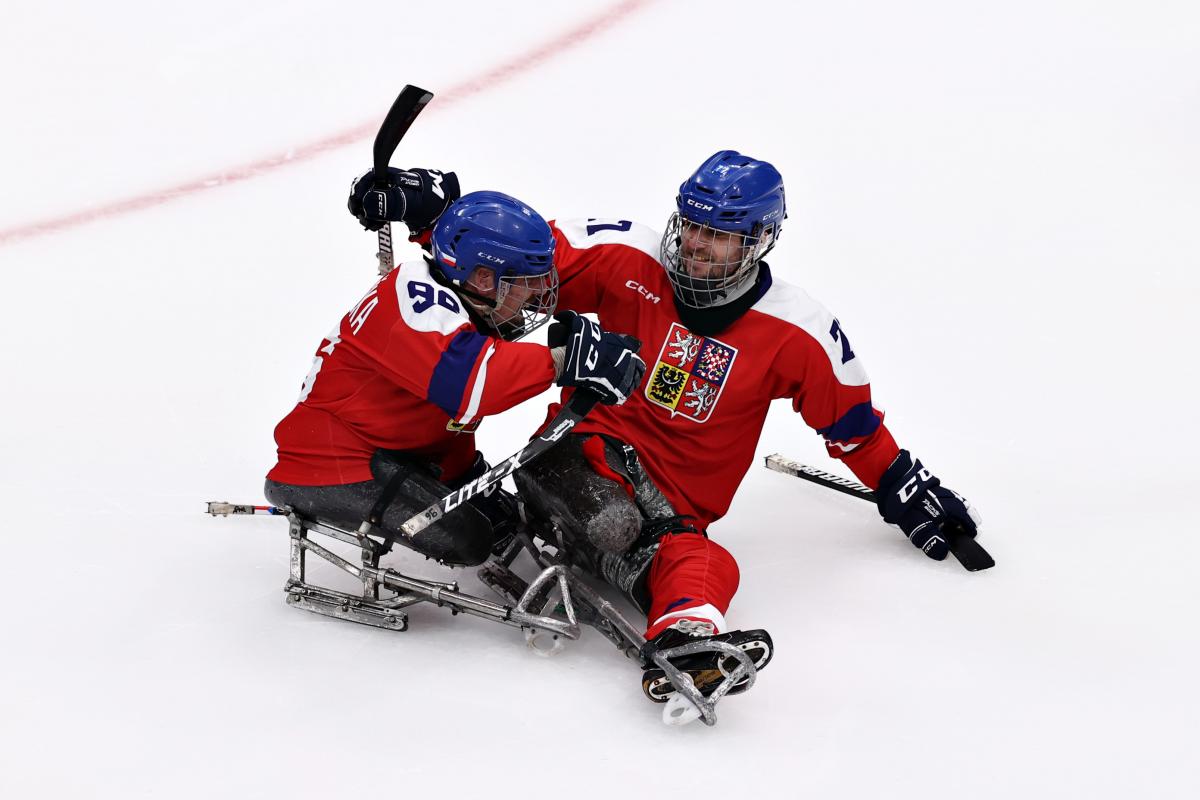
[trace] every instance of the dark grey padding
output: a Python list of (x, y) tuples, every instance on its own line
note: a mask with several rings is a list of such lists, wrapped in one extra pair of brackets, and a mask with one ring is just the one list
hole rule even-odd
[(520, 495), (539, 515), (553, 520), (571, 537), (583, 540), (603, 552), (623, 553), (639, 536), (643, 519), (641, 512), (620, 483), (596, 474), (581, 449), (585, 436), (568, 435), (540, 458), (517, 471), (514, 476)]
[(487, 560), (495, 537), (487, 516), (466, 502), (419, 533), (411, 542), (400, 534), (400, 526), (412, 516), (444, 496), (454, 487), (441, 483), (428, 465), (394, 451), (377, 451), (371, 461), (371, 470), (375, 480), (341, 485), (303, 486), (279, 483), (268, 479), (265, 486), (266, 497), (274, 506), (290, 508), (300, 514), (345, 529), (356, 530), (371, 511), (389, 479), (400, 469), (408, 471), (379, 527), (398, 541), (423, 554), (448, 564), (461, 565), (477, 565)]
[(631, 447), (610, 437), (604, 437), (606, 462), (615, 472), (628, 476), (634, 487), (634, 498), (630, 497), (622, 484), (597, 474), (583, 453), (583, 443), (591, 434), (569, 435), (541, 458), (516, 472), (514, 476), (521, 498), (536, 514), (552, 519), (566, 536), (571, 561), (621, 591), (645, 614), (651, 602), (646, 587), (646, 577), (659, 545), (659, 535), (689, 527), (675, 515), (675, 510), (645, 473)]

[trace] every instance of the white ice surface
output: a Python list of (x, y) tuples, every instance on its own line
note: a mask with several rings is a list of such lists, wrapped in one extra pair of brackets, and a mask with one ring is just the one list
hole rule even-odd
[[(279, 519), (208, 519), (203, 500), (259, 501), (276, 421), (290, 409), (316, 343), (372, 279), (374, 243), (343, 210), (346, 185), (371, 162), (369, 136), (319, 157), (140, 211), (0, 245), (0, 502), (4, 512), (0, 585), (0, 797), (489, 797), (493, 796), (921, 798), (1197, 798), (1198, 688), (1195, 361), (1200, 254), (1200, 9), (1195, 2), (670, 2), (663, 0), (505, 80), (428, 111), (398, 150), (394, 163), (458, 169), (466, 188), (506, 189), (550, 216), (625, 216), (661, 226), (683, 177), (714, 149), (732, 147), (772, 160), (787, 178), (790, 216), (771, 265), (834, 309), (866, 364), (895, 436), (981, 509), (996, 568), (980, 575), (926, 560), (867, 506), (755, 466), (715, 536), (738, 556), (743, 580), (729, 622), (772, 631), (778, 655), (751, 694), (725, 701), (717, 728), (667, 729), (639, 691), (637, 670), (595, 633), (552, 660), (529, 654), (518, 631), (428, 607), (413, 611), (411, 631), (396, 635), (285, 608), (286, 533)], [(184, 183), (378, 121), (404, 82), (444, 92), (530, 50), (614, 3), (257, 3), (12, 4), (0, 25), (0, 232)], [(758, 446), (832, 469), (817, 438), (781, 403)], [(544, 413), (538, 400), (483, 425), (480, 444), (495, 457), (513, 451)], [(423, 561), (396, 561), (418, 575), (440, 574)]]

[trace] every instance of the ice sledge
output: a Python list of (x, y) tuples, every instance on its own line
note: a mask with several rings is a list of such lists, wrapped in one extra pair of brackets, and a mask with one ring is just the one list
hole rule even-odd
[[(686, 724), (697, 719), (710, 726), (717, 722), (716, 704), (738, 683), (746, 679), (748, 690), (757, 677), (755, 667), (747, 655), (725, 642), (699, 642), (644, 656), (645, 637), (614, 604), (599, 594), (576, 568), (570, 567), (560, 552), (562, 538), (552, 522), (528, 518), (524, 512), (511, 542), (477, 569), (478, 579), (505, 602), (497, 602), (460, 591), (457, 583), (414, 577), (380, 565), (380, 559), (391, 550), (393, 543), (367, 525), (353, 532), (281, 508), (210, 501), (207, 511), (212, 516), (273, 515), (287, 520), (290, 544), (289, 575), (284, 587), (286, 604), (318, 614), (394, 631), (405, 631), (409, 624), (406, 608), (421, 602), (492, 620), (522, 630), (528, 647), (541, 656), (552, 656), (581, 635), (583, 625), (595, 629), (644, 669), (654, 663), (664, 671), (677, 692), (663, 707), (663, 722), (672, 725)], [(669, 659), (707, 650), (734, 657), (739, 664), (706, 698)], [(311, 554), (359, 580), (361, 588), (356, 594), (320, 585), (310, 577), (308, 559)], [(511, 567), (522, 552), (529, 555), (537, 573), (530, 581), (519, 576)], [(331, 550), (326, 539), (354, 547), (350, 558)]]

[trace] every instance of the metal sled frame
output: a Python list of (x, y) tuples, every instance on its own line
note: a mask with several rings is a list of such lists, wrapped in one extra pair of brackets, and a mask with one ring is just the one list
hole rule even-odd
[[(643, 635), (612, 603), (601, 596), (556, 553), (536, 541), (525, 521), (505, 550), (484, 563), (477, 571), (479, 579), (512, 606), (461, 592), (457, 584), (411, 577), (379, 565), (380, 558), (392, 549), (385, 537), (361, 530), (352, 532), (305, 517), (288, 510), (210, 501), (207, 512), (215, 516), (269, 513), (288, 519), (290, 544), (289, 577), (284, 588), (288, 605), (323, 615), (395, 631), (405, 631), (409, 625), (405, 608), (423, 602), (449, 608), (452, 614), (466, 613), (523, 629), (528, 646), (540, 655), (549, 656), (561, 650), (567, 640), (579, 639), (583, 624), (596, 629), (628, 656), (642, 663)], [(664, 711), (664, 721), (677, 725), (699, 717), (709, 727), (717, 722), (716, 705), (736, 684), (748, 679), (747, 689), (756, 679), (755, 666), (747, 654), (724, 642), (696, 642), (653, 654), (651, 661), (662, 669), (678, 693), (690, 703), (674, 702)], [(713, 650), (736, 660), (738, 665), (707, 698), (703, 696), (688, 677), (671, 663), (670, 658)], [(361, 594), (352, 594), (313, 584), (307, 577), (307, 557), (311, 553), (361, 581)], [(314, 535), (327, 537), (359, 548), (360, 560), (357, 564), (314, 541)], [(528, 552), (541, 572), (528, 583), (509, 568), (520, 552)], [(562, 542), (556, 531), (548, 531), (538, 539)]]

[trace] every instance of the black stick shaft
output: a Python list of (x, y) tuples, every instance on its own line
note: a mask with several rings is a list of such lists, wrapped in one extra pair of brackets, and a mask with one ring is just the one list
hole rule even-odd
[[(874, 502), (876, 502), (876, 496), (869, 488), (859, 483), (789, 459), (779, 454), (766, 456), (765, 465), (770, 469), (804, 479), (833, 490)], [(964, 530), (959, 527), (951, 525), (942, 525), (942, 531), (946, 536), (951, 553), (969, 571), (978, 571), (992, 567), (995, 563), (989, 553), (971, 536)]]
[(402, 534), (409, 539), (459, 506), (470, 498), (485, 491), (522, 466), (536, 459), (551, 448), (591, 411), (600, 399), (593, 391), (577, 390), (559, 412), (538, 435), (516, 453), (490, 470), (481, 477), (450, 493), (408, 519), (401, 527)]
[[(390, 188), (388, 173), (389, 162), (396, 148), (417, 117), (433, 97), (433, 93), (412, 85), (406, 85), (398, 95), (379, 129), (373, 145), (374, 177), (373, 188), (379, 190)], [(392, 244), (391, 225), (388, 221), (378, 232), (378, 254), (380, 275), (386, 275), (395, 266)]]

